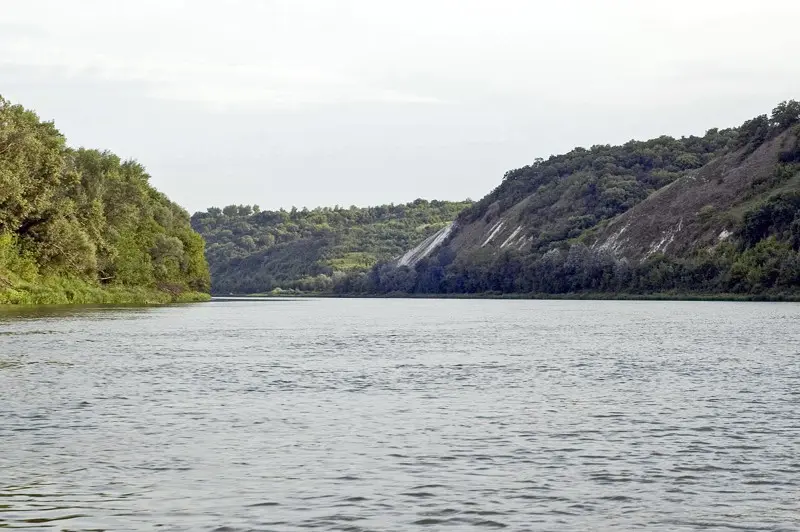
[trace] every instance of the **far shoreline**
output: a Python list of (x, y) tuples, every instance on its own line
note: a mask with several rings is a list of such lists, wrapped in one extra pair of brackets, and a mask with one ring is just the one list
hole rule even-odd
[(241, 299), (270, 299), (279, 300), (324, 298), (325, 299), (440, 299), (445, 300), (456, 299), (479, 300), (562, 300), (585, 301), (687, 301), (710, 302), (784, 302), (795, 303), (800, 302), (800, 295), (788, 294), (683, 294), (667, 293), (645, 294), (610, 293), (578, 293), (556, 294), (499, 293), (447, 294), (412, 294), (404, 293), (370, 294), (299, 293), (281, 292), (279, 293), (232, 294), (211, 294), (212, 299), (236, 298)]

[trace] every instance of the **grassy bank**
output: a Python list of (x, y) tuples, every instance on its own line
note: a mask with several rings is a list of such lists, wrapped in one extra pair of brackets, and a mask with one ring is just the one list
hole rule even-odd
[(163, 304), (181, 302), (197, 302), (210, 300), (210, 295), (203, 293), (162, 290), (148, 287), (130, 287), (122, 285), (110, 285), (104, 286), (84, 280), (66, 277), (42, 276), (33, 281), (14, 279), (0, 274), (0, 305), (53, 305), (76, 304)]

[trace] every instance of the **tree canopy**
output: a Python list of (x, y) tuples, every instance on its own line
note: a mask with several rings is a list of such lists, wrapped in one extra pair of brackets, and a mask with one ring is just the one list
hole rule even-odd
[(147, 289), (175, 296), (184, 293), (208, 291), (210, 282), (202, 238), (190, 228), (188, 213), (152, 187), (144, 167), (133, 160), (123, 160), (108, 151), (70, 148), (52, 122), (41, 121), (35, 113), (0, 97), (0, 302), (70, 302), (70, 295), (58, 288), (29, 295), (48, 283), (61, 286), (64, 279), (74, 280), (76, 286), (101, 289), (88, 292), (88, 299), (103, 299), (103, 288), (121, 293), (127, 288)]

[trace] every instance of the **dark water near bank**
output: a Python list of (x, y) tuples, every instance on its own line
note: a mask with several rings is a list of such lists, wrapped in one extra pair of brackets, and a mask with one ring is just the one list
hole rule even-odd
[(62, 529), (263, 530), (461, 530), (504, 527), (515, 530), (800, 530), (800, 305), (758, 303), (362, 300), (297, 300), (286, 302), (224, 301), (166, 308), (0, 311), (0, 526)]

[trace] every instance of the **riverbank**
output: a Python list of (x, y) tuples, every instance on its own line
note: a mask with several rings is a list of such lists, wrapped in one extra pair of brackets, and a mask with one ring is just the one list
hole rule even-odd
[(379, 299), (383, 298), (418, 299), (475, 299), (520, 300), (616, 300), (627, 301), (631, 300), (654, 301), (716, 301), (739, 302), (800, 302), (800, 294), (740, 294), (724, 293), (718, 294), (664, 293), (642, 294), (616, 293), (569, 293), (565, 294), (527, 293), (495, 293), (491, 292), (467, 294), (456, 293), (452, 294), (417, 294), (399, 293), (375, 294), (298, 293), (283, 291), (278, 293), (244, 294), (212, 294), (213, 297), (294, 298), (356, 298)]
[(210, 295), (206, 293), (149, 287), (114, 285), (103, 286), (80, 279), (64, 277), (41, 277), (35, 281), (13, 280), (0, 276), (0, 305), (45, 305), (96, 304), (158, 304), (200, 302), (210, 300)]

